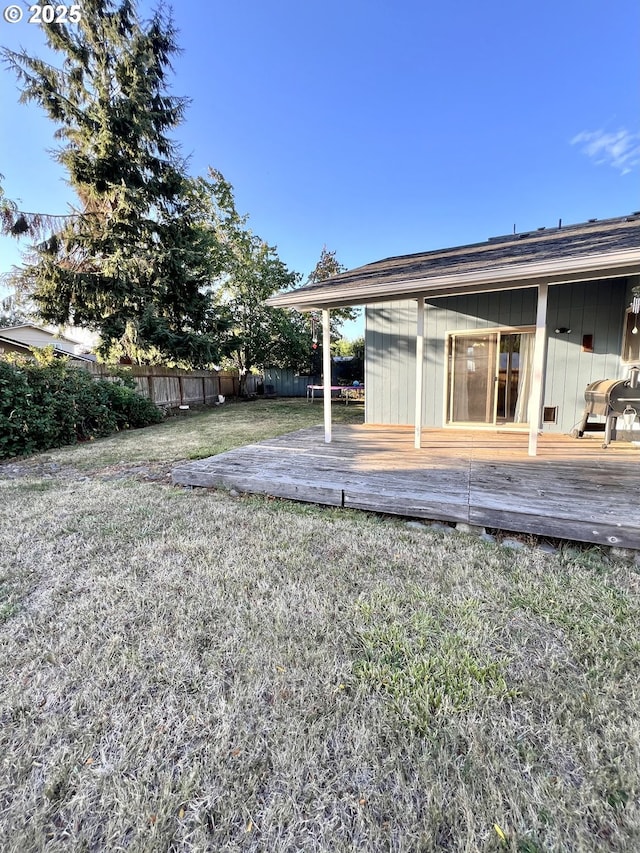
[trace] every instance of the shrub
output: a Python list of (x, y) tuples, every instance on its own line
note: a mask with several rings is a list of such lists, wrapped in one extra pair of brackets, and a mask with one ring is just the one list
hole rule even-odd
[(138, 428), (161, 422), (164, 414), (147, 398), (142, 396), (137, 392), (135, 382), (129, 377), (120, 376), (111, 381), (101, 380), (95, 383), (102, 388), (109, 407), (115, 419), (117, 430)]
[(149, 400), (138, 395), (133, 380), (119, 377), (112, 381), (102, 380), (94, 381), (90, 374), (83, 370), (69, 365), (66, 361), (42, 359), (36, 363), (17, 360), (13, 362), (0, 360), (0, 459), (28, 454), (107, 435), (118, 430), (141, 427), (160, 422), (163, 415)]

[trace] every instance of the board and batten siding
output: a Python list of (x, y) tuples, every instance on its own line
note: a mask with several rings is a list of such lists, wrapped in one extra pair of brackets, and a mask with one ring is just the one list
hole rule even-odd
[(415, 300), (389, 302), (366, 308), (365, 339), (365, 421), (369, 423), (388, 424), (410, 424), (413, 418), (415, 393), (415, 345), (417, 304)]
[[(550, 287), (549, 292), (548, 315), (548, 341), (544, 404), (549, 407), (558, 406), (558, 424), (545, 424), (543, 429), (568, 433), (580, 422), (585, 405), (584, 392), (588, 384), (599, 379), (627, 378), (627, 371), (621, 361), (623, 327), (626, 308), (626, 279), (611, 279), (606, 281), (580, 283)], [(593, 335), (593, 352), (583, 352), (583, 335)], [(561, 327), (571, 328), (571, 333), (556, 334), (555, 329)]]
[[(584, 390), (587, 384), (597, 379), (622, 377), (627, 373), (621, 362), (622, 334), (628, 287), (625, 279), (552, 286), (549, 290), (548, 319), (548, 351), (545, 386), (544, 406), (557, 407), (558, 422), (543, 425), (545, 430), (569, 433), (580, 417), (584, 406)], [(414, 415), (416, 300), (407, 300), (366, 307), (366, 347), (365, 374), (366, 399), (365, 416), (367, 423), (388, 424), (412, 424)], [(444, 423), (444, 399), (446, 379), (446, 338), (448, 333), (508, 327), (535, 326), (536, 292), (533, 288), (506, 291), (427, 300), (425, 311), (425, 356), (423, 421), (425, 426), (441, 427)], [(583, 352), (582, 340), (585, 333), (593, 336), (593, 353)], [(571, 333), (557, 334), (554, 330), (560, 327), (571, 328)]]

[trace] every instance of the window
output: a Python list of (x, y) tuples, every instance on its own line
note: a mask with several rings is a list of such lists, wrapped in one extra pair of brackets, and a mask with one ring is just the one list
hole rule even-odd
[(637, 315), (629, 309), (626, 314), (625, 326), (623, 340), (623, 348), (622, 357), (623, 361), (630, 363), (636, 363), (640, 364), (640, 315)]

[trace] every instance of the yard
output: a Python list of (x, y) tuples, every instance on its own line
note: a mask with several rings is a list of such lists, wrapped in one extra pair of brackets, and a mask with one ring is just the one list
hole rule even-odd
[[(398, 519), (206, 490), (173, 489), (167, 476), (171, 465), (322, 421), (322, 407), (301, 401), (261, 401), (175, 418), (161, 425), (1, 466), (0, 677), (0, 847), (4, 853), (75, 851), (452, 851), (628, 851), (640, 849), (640, 573), (632, 563), (612, 563), (601, 549), (567, 546), (554, 556), (535, 549), (512, 552), (467, 536), (417, 530)], [(362, 419), (358, 405), (334, 405), (335, 421)]]

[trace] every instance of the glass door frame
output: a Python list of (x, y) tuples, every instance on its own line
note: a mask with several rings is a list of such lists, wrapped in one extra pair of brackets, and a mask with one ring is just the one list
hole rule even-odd
[[(503, 429), (529, 431), (528, 421), (516, 423), (512, 421), (498, 422), (497, 414), (498, 398), (497, 388), (500, 371), (500, 341), (502, 335), (531, 334), (535, 338), (536, 328), (534, 324), (524, 326), (507, 326), (480, 328), (445, 332), (444, 379), (444, 401), (443, 422), (445, 427), (475, 429), (486, 429), (490, 430)], [(495, 340), (492, 345), (495, 350), (494, 376), (491, 381), (493, 398), (492, 404), (493, 412), (493, 421), (455, 421), (449, 419), (449, 415), (453, 408), (453, 383), (450, 369), (451, 361), (451, 348), (455, 338), (474, 337), (485, 337), (495, 335)], [(487, 406), (490, 396), (487, 392)]]

